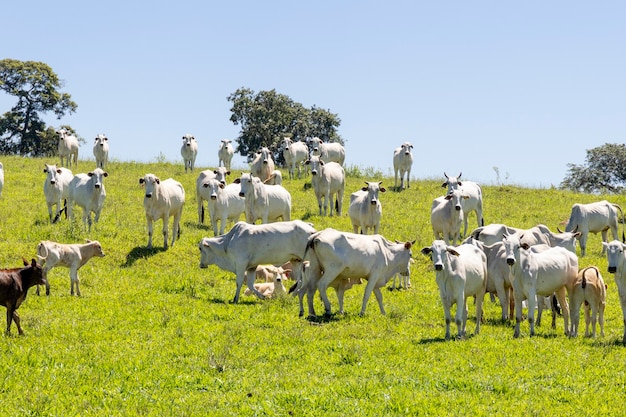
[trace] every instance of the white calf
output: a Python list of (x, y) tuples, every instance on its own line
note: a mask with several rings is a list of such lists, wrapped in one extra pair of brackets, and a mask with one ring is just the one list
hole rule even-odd
[[(237, 184), (224, 185), (216, 179), (209, 179), (202, 185), (201, 198), (208, 200), (208, 208), (215, 237), (224, 233), (227, 221), (237, 222), (245, 211), (245, 198), (239, 195), (241, 187)], [(220, 223), (219, 234), (217, 224), (218, 220)]]
[(404, 178), (406, 173), (406, 184), (407, 188), (410, 188), (410, 175), (413, 162), (413, 157), (411, 151), (414, 147), (409, 142), (405, 142), (399, 147), (394, 150), (393, 159), (395, 178), (395, 187), (398, 188), (398, 173), (400, 176), (400, 189), (404, 189)]
[[(50, 222), (55, 223), (59, 218), (61, 212), (64, 208), (61, 200), (67, 200), (69, 193), (69, 185), (74, 176), (69, 169), (61, 167), (58, 168), (54, 165), (50, 165), (46, 164), (43, 171), (47, 174), (44, 184), (44, 194), (46, 199)], [(52, 215), (52, 206), (56, 205), (56, 213), (54, 217)]]
[(79, 148), (78, 139), (73, 135), (69, 133), (66, 129), (63, 128), (56, 131), (59, 136), (58, 151), (60, 159), (60, 165), (64, 167), (64, 158), (68, 168), (72, 166), (72, 158), (75, 166), (77, 163)]
[(218, 166), (222, 167), (222, 166), (229, 170), (231, 166), (231, 162), (234, 155), (234, 150), (231, 144), (233, 141), (226, 139), (222, 139), (218, 151), (218, 160), (219, 158)]
[(381, 187), (382, 181), (378, 182), (366, 182), (367, 186), (356, 192), (352, 193), (350, 198), (349, 213), (354, 233), (359, 233), (359, 227), (362, 234), (368, 234), (368, 230), (372, 230), (374, 234), (379, 234), (380, 222), (382, 214), (382, 206), (379, 200), (379, 192), (386, 192), (385, 188)]
[[(345, 185), (345, 173), (343, 167), (335, 162), (324, 163), (319, 157), (314, 156), (305, 162), (310, 165), (312, 177), (312, 184), (318, 203), (319, 211), (319, 215), (322, 216), (322, 200), (324, 209), (323, 215), (327, 215), (329, 203), (330, 205), (330, 217), (333, 213), (334, 205), (337, 209), (337, 215), (341, 217), (342, 211), (342, 204)], [(333, 205), (333, 196), (337, 197)]]
[(173, 217), (171, 246), (180, 235), (179, 223), (181, 218), (185, 201), (185, 192), (181, 183), (170, 178), (162, 181), (153, 174), (146, 174), (144, 177), (139, 179), (139, 183), (145, 187), (144, 207), (147, 223), (149, 239), (147, 247), (152, 249), (153, 221), (161, 219), (163, 224), (164, 249), (168, 249), (168, 227), (169, 217)]
[[(580, 308), (584, 303), (584, 312), (586, 325), (585, 336), (591, 336), (596, 337), (596, 321), (599, 321), (601, 336), (604, 336), (604, 313), (606, 301), (606, 286), (598, 268), (594, 266), (590, 266), (579, 271), (570, 298), (570, 307), (571, 325), (570, 336), (576, 337), (578, 332), (580, 316)], [(588, 331), (592, 323), (592, 332)]]
[(464, 226), (463, 237), (467, 236), (468, 221), (468, 217), (471, 212), (475, 211), (477, 218), (478, 227), (484, 226), (483, 211), (483, 202), (482, 189), (477, 183), (469, 181), (461, 181), (462, 172), (456, 177), (450, 177), (444, 172), (446, 180), (442, 185), (443, 188), (447, 188), (448, 193), (455, 189), (461, 189), (464, 195), (469, 197), (463, 201), (463, 218)]
[(245, 198), (245, 204), (246, 222), (253, 224), (260, 218), (262, 223), (275, 222), (280, 218), (284, 221), (289, 221), (291, 212), (291, 196), (287, 190), (280, 185), (264, 185), (258, 177), (253, 177), (250, 173), (245, 173), (233, 182), (240, 185), (241, 189), (239, 195)]
[(294, 179), (296, 168), (297, 170), (297, 176), (300, 180), (300, 165), (308, 159), (308, 148), (306, 143), (300, 141), (294, 142), (289, 138), (284, 138), (281, 144), (281, 148), (283, 151), (283, 155), (289, 174), (289, 179)]
[(108, 139), (106, 135), (102, 134), (98, 134), (95, 139), (95, 141), (93, 149), (93, 153), (96, 161), (96, 165), (98, 168), (105, 169), (108, 162), (109, 148)]
[(204, 183), (205, 185), (209, 179), (216, 179), (225, 186), (226, 184), (226, 176), (230, 174), (230, 171), (223, 167), (220, 167), (214, 170), (207, 170), (201, 171), (196, 180), (196, 196), (198, 216), (198, 222), (203, 225), (204, 221), (204, 207), (203, 203), (209, 199), (205, 191)]
[(454, 190), (445, 196), (439, 197), (433, 200), (431, 207), (431, 224), (435, 240), (443, 239), (448, 244), (455, 244), (458, 240), (460, 243), (460, 231), (464, 213), (462, 203), (468, 197), (463, 195), (461, 190)]
[(190, 134), (187, 134), (182, 137), (183, 143), (181, 147), (181, 155), (183, 159), (185, 168), (185, 172), (189, 171), (193, 171), (198, 151), (198, 145), (196, 140), (194, 136)]

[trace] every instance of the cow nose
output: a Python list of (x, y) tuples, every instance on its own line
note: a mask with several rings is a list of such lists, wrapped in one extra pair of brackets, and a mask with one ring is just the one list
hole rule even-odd
[(223, 179), (222, 181), (221, 179), (220, 184), (225, 185), (226, 185), (225, 181)]
[(443, 270), (443, 265), (441, 264), (435, 264), (435, 270), (439, 271)]
[(460, 205), (456, 205), (458, 206), (455, 206), (456, 211), (460, 211), (461, 210), (461, 206)]
[(242, 192), (240, 192), (239, 195), (241, 197), (245, 197), (245, 194)]
[(211, 201), (212, 200), (216, 200), (216, 194), (215, 196), (214, 194), (210, 196)]
[(100, 187), (100, 184), (96, 184), (93, 186), (97, 189), (101, 188)]
[(314, 171), (311, 171), (312, 176), (313, 175), (317, 175), (317, 171), (316, 170), (312, 170)]
[(608, 268), (608, 272), (611, 273), (616, 273), (617, 268), (614, 266), (609, 266)]
[(50, 183), (54, 185), (56, 182), (55, 180), (51, 180)]
[(409, 152), (407, 151), (406, 150), (405, 155), (409, 155)]
[(513, 258), (507, 258), (507, 263), (510, 267), (511, 266), (515, 264), (515, 259)]
[(145, 196), (147, 198), (151, 198), (152, 194), (153, 193), (146, 193)]

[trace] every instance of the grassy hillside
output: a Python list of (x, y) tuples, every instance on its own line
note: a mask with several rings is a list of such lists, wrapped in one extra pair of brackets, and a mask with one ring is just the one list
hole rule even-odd
[[(69, 270), (58, 268), (50, 272), (51, 296), (36, 296), (32, 290), (19, 311), (26, 336), (0, 336), (0, 413), (13, 416), (36, 415), (296, 415), (300, 416), (385, 415), (516, 415), (623, 414), (621, 402), (626, 378), (621, 340), (623, 326), (615, 282), (606, 271), (606, 259), (600, 256), (600, 236), (591, 235), (586, 258), (581, 258), (580, 266), (599, 265), (609, 286), (604, 339), (567, 339), (560, 319), (555, 330), (543, 324), (534, 338), (528, 337), (528, 323), (522, 324), (522, 338), (513, 340), (513, 323), (501, 324), (499, 306), (485, 298), (486, 321), (479, 335), (460, 341), (445, 341), (443, 313), (430, 261), (418, 252), (433, 241), (429, 215), (432, 199), (442, 194), (441, 180), (413, 181), (410, 191), (394, 192), (391, 178), (369, 178), (370, 173), (351, 166), (345, 195), (361, 187), (365, 179), (382, 180), (388, 191), (381, 195), (383, 210), (381, 234), (392, 240), (416, 240), (410, 291), (383, 291), (387, 316), (381, 316), (373, 298), (364, 317), (358, 317), (363, 291), (359, 285), (346, 293), (346, 315), (315, 323), (299, 317), (296, 298), (263, 301), (245, 296), (237, 306), (229, 303), (235, 291), (234, 275), (214, 267), (199, 269), (198, 241), (213, 232), (196, 221), (195, 180), (199, 170), (185, 175), (182, 164), (110, 163), (106, 184), (107, 198), (99, 223), (88, 233), (80, 220), (80, 208), (74, 223), (64, 220), (50, 226), (43, 194), (43, 165), (53, 160), (3, 157), (6, 180), (0, 204), (0, 267), (20, 266), (22, 257), (33, 258), (37, 243), (45, 238), (67, 243), (98, 239), (108, 256), (92, 260), (80, 270), (82, 298), (69, 296)], [(572, 203), (598, 201), (606, 196), (581, 195), (550, 189), (526, 189), (509, 186), (484, 186), (485, 221), (527, 228), (542, 222), (554, 230), (567, 219)], [(180, 240), (169, 251), (162, 251), (161, 223), (155, 224), (155, 250), (146, 250), (147, 234), (139, 178), (149, 172), (181, 181), (187, 193)], [(304, 180), (284, 181), (293, 198), (292, 218), (306, 219), (320, 229), (328, 227), (351, 231), (349, 217), (319, 218), (316, 199)], [(88, 172), (95, 164), (84, 160), (74, 172)], [(624, 196), (607, 196), (612, 201), (626, 207)], [(471, 307), (468, 329), (474, 330), (474, 316)], [(470, 229), (476, 227), (476, 217), (471, 217)], [(337, 298), (330, 294), (335, 311)], [(318, 299), (316, 311), (324, 311)]]

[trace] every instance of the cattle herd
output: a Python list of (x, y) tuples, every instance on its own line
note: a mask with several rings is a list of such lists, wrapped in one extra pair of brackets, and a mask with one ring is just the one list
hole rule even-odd
[[(339, 313), (343, 313), (343, 294), (353, 286), (366, 281), (360, 314), (364, 315), (371, 293), (375, 295), (381, 313), (385, 314), (381, 289), (392, 279), (409, 287), (413, 242), (392, 242), (378, 234), (383, 210), (378, 194), (386, 191), (380, 181), (366, 181), (365, 186), (351, 193), (348, 210), (353, 230), (346, 232), (330, 228), (319, 231), (304, 221), (291, 219), (291, 194), (282, 184), (282, 175), (273, 161), (274, 151), (282, 152), (290, 180), (310, 173), (320, 215), (342, 215), (345, 186), (345, 149), (339, 143), (325, 143), (317, 137), (303, 142), (284, 138), (275, 151), (263, 147), (256, 152), (247, 172), (227, 185), (234, 150), (230, 140), (222, 140), (218, 148), (219, 167), (199, 172), (196, 182), (198, 223), (205, 223), (205, 201), (214, 236), (203, 238), (199, 244), (201, 269), (213, 265), (236, 274), (236, 290), (232, 302), (238, 303), (242, 287), (246, 284), (245, 294), (265, 298), (288, 293), (283, 281), (287, 275), (296, 281), (288, 291), (299, 297), (300, 315), (304, 315), (304, 299), (306, 295), (309, 316), (315, 316), (314, 297), (319, 292), (326, 316), (333, 313), (326, 289), (335, 288)], [(623, 340), (626, 344), (626, 261), (624, 235), (618, 241), (618, 223), (625, 220), (621, 208), (607, 201), (574, 205), (565, 231), (553, 232), (543, 225), (521, 229), (502, 224), (484, 224), (481, 185), (445, 174), (445, 194), (433, 200), (431, 209), (432, 245), (420, 250), (433, 264), (445, 317), (445, 337), (451, 338), (451, 305), (456, 304), (455, 322), (457, 338), (465, 337), (469, 297), (475, 298), (476, 333), (480, 332), (483, 298), (487, 292), (499, 298), (503, 321), (515, 317), (514, 337), (519, 337), (523, 306), (526, 305), (531, 336), (545, 306), (562, 309), (565, 335), (574, 336), (578, 333), (580, 308), (585, 307), (586, 335), (595, 337), (597, 320), (602, 334), (606, 287), (600, 271), (594, 266), (579, 268), (576, 241), (581, 245), (581, 257), (585, 256), (588, 233), (602, 233), (602, 250), (608, 258), (608, 272), (615, 275), (625, 324)], [(64, 212), (72, 219), (74, 204), (82, 208), (84, 226), (88, 228), (98, 221), (106, 196), (105, 183), (109, 145), (107, 135), (97, 134), (93, 150), (96, 166), (92, 172), (75, 174), (69, 169), (78, 162), (78, 140), (64, 129), (60, 129), (58, 152), (61, 166), (45, 165), (44, 194), (51, 224), (57, 222)], [(19, 333), (23, 333), (17, 311), (31, 286), (45, 285), (49, 295), (47, 272), (56, 265), (70, 268), (71, 293), (80, 296), (78, 269), (92, 258), (105, 256), (100, 243), (71, 244), (43, 241), (37, 245), (37, 260), (24, 261), (24, 267), (0, 270), (0, 303), (7, 308), (7, 335), (14, 320)], [(144, 188), (144, 204), (148, 233), (147, 248), (153, 247), (153, 221), (161, 219), (163, 226), (163, 248), (173, 246), (179, 235), (179, 225), (185, 201), (185, 192), (181, 183), (171, 178), (163, 180), (149, 172), (138, 181)], [(413, 145), (406, 141), (392, 153), (397, 190), (410, 187)], [(181, 151), (186, 172), (193, 172), (199, 145), (193, 135), (185, 134)], [(468, 213), (476, 212), (478, 226), (468, 233)], [(3, 167), (0, 162), (0, 197), (4, 183)], [(174, 219), (170, 236), (169, 217)], [(614, 241), (607, 241), (609, 229)], [(235, 224), (226, 231), (228, 222)]]

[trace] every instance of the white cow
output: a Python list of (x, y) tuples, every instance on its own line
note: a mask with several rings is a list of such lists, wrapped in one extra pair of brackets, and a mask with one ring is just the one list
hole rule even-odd
[(95, 141), (93, 149), (93, 153), (96, 161), (96, 165), (98, 168), (105, 169), (108, 163), (109, 149), (108, 139), (106, 135), (102, 134), (98, 134), (95, 139)]
[(196, 158), (198, 153), (198, 145), (196, 140), (194, 136), (190, 134), (186, 134), (182, 137), (183, 143), (181, 147), (181, 155), (183, 159), (185, 167), (185, 172), (189, 171), (193, 171), (195, 163)]
[(379, 234), (380, 222), (382, 215), (382, 206), (379, 200), (379, 192), (386, 192), (385, 188), (381, 187), (382, 181), (378, 182), (366, 182), (367, 186), (356, 192), (352, 193), (350, 198), (349, 213), (354, 233), (359, 233), (359, 227), (362, 234), (368, 234), (368, 230), (373, 230), (373, 234)]
[(144, 207), (146, 218), (149, 238), (147, 247), (152, 249), (153, 222), (161, 218), (163, 225), (164, 249), (168, 249), (168, 228), (169, 218), (173, 217), (171, 246), (180, 235), (179, 225), (182, 214), (185, 201), (185, 192), (182, 184), (171, 178), (162, 181), (156, 176), (150, 173), (139, 179), (139, 183), (145, 188), (144, 201)]
[[(580, 316), (580, 308), (584, 303), (584, 311), (586, 327), (585, 336), (591, 336), (596, 337), (596, 322), (599, 321), (601, 336), (604, 336), (604, 313), (606, 301), (606, 286), (598, 268), (594, 266), (590, 266), (579, 271), (570, 298), (570, 311), (571, 321), (570, 336), (576, 337), (578, 332)], [(592, 326), (592, 332), (590, 332), (590, 323)]]
[(608, 272), (614, 275), (614, 279), (617, 286), (623, 317), (624, 332), (623, 334), (622, 343), (626, 344), (626, 254), (625, 256), (626, 245), (618, 240), (614, 240), (608, 243), (603, 243), (603, 247), (606, 252), (608, 263)]
[(487, 279), (487, 260), (485, 255), (480, 249), (473, 245), (448, 246), (443, 240), (435, 240), (430, 247), (424, 247), (421, 252), (425, 255), (430, 255), (436, 274), (436, 281), (439, 289), (441, 301), (443, 305), (446, 327), (445, 338), (450, 339), (451, 306), (456, 303), (455, 321), (457, 328), (457, 337), (462, 339), (466, 334), (466, 325), (468, 313), (467, 298), (475, 296), (476, 325), (474, 334), (479, 334), (482, 315), (482, 303), (486, 291)]
[(281, 148), (283, 152), (283, 156), (289, 173), (289, 178), (293, 179), (295, 175), (295, 171), (297, 168), (297, 178), (300, 179), (301, 170), (300, 169), (300, 165), (306, 161), (309, 156), (309, 151), (307, 145), (303, 141), (293, 142), (289, 137), (284, 137), (281, 143)]
[(64, 167), (64, 159), (68, 167), (71, 167), (73, 158), (74, 165), (76, 165), (78, 156), (79, 148), (78, 140), (75, 135), (70, 134), (66, 129), (62, 128), (56, 131), (59, 136), (58, 151), (60, 159), (60, 165)]
[(565, 248), (575, 253), (576, 241), (580, 236), (580, 232), (576, 231), (570, 232), (563, 232), (558, 229), (558, 233), (552, 232), (547, 226), (540, 224), (529, 229), (524, 229), (512, 227), (502, 224), (491, 224), (479, 227), (471, 232), (469, 237), (466, 240), (471, 238), (482, 242), (487, 245), (491, 245), (502, 241), (503, 237), (506, 235), (516, 234), (523, 237), (523, 243), (527, 243), (529, 246), (541, 244), (545, 244), (553, 247), (560, 246)]
[(463, 237), (467, 236), (468, 220), (469, 214), (473, 211), (475, 212), (477, 217), (478, 227), (484, 226), (483, 211), (483, 202), (482, 189), (477, 183), (469, 181), (461, 181), (462, 172), (456, 177), (450, 177), (444, 172), (446, 180), (442, 185), (443, 188), (447, 188), (448, 193), (455, 189), (461, 189), (464, 195), (468, 196), (470, 198), (463, 200), (464, 224), (464, 228)]
[(224, 167), (229, 171), (231, 167), (231, 162), (234, 155), (234, 150), (231, 144), (233, 142), (227, 139), (222, 139), (218, 151), (218, 160), (219, 158), (218, 166)]
[[(237, 184), (224, 185), (215, 178), (210, 179), (203, 183), (201, 191), (201, 198), (208, 200), (208, 208), (215, 237), (224, 233), (227, 221), (237, 222), (245, 211), (245, 198), (239, 195), (241, 187)], [(218, 220), (220, 223), (219, 233), (217, 225)]]
[(67, 215), (72, 220), (73, 214), (74, 203), (83, 208), (83, 223), (88, 223), (88, 230), (91, 229), (92, 222), (91, 213), (93, 212), (95, 216), (93, 221), (97, 223), (106, 197), (106, 192), (104, 184), (104, 178), (108, 177), (108, 173), (99, 168), (97, 168), (87, 174), (83, 173), (76, 174), (71, 181), (69, 185), (69, 192), (67, 200)]
[(413, 145), (409, 142), (405, 142), (399, 147), (394, 150), (393, 159), (395, 178), (395, 187), (398, 188), (398, 173), (400, 177), (400, 189), (404, 189), (404, 178), (406, 173), (406, 184), (407, 188), (410, 188), (410, 175), (413, 162), (413, 158), (411, 150), (413, 149)]
[(411, 288), (410, 273), (410, 266), (416, 262), (413, 258), (410, 258), (408, 267), (406, 272), (400, 272), (395, 274), (392, 281), (392, 285), (388, 288), (391, 290), (407, 289)]
[(460, 230), (464, 215), (463, 206), (463, 200), (470, 197), (463, 194), (462, 190), (453, 190), (445, 196), (439, 197), (433, 200), (431, 207), (431, 224), (435, 240), (443, 239), (448, 244), (454, 245), (460, 241)]
[(293, 265), (294, 278), (299, 282), (300, 278), (301, 264), (307, 245), (309, 236), (316, 231), (311, 225), (299, 220), (267, 224), (254, 225), (239, 221), (227, 234), (210, 238), (203, 238), (199, 244), (201, 254), (200, 263), (200, 268), (205, 268), (210, 265), (215, 264), (222, 269), (235, 273), (237, 287), (233, 302), (237, 304), (242, 284), (246, 282), (249, 289), (260, 298), (265, 298), (254, 287), (257, 265), (268, 264), (278, 265), (291, 261)]
[[(608, 238), (607, 233), (610, 228), (614, 240), (618, 240), (618, 222), (619, 224), (618, 210), (622, 217), (622, 223), (624, 223), (624, 215), (620, 206), (604, 200), (598, 202), (586, 204), (574, 204), (572, 207), (570, 217), (565, 229), (565, 231), (577, 231), (581, 232), (579, 239), (581, 250), (581, 256), (585, 256), (588, 236), (588, 232), (595, 233), (601, 232), (603, 242), (608, 243)], [(603, 244), (602, 254), (604, 254), (605, 246)], [(624, 231), (622, 234), (622, 241), (624, 241)]]
[(2, 193), (4, 185), (4, 170), (3, 165), (0, 161), (0, 198), (2, 195)]
[[(49, 221), (54, 224), (59, 218), (61, 212), (64, 208), (61, 200), (65, 200), (69, 197), (70, 183), (74, 177), (72, 171), (66, 168), (60, 167), (58, 168), (54, 165), (50, 165), (46, 164), (43, 171), (46, 173), (46, 178), (44, 182), (44, 193), (46, 200), (49, 216)], [(56, 205), (56, 213), (54, 217), (52, 215), (52, 206)]]
[(203, 185), (210, 179), (216, 179), (225, 186), (226, 184), (226, 177), (231, 172), (224, 167), (219, 167), (214, 170), (207, 170), (201, 171), (196, 180), (196, 196), (198, 216), (198, 222), (203, 225), (204, 221), (204, 201), (208, 201)]
[[(318, 203), (319, 211), (319, 215), (322, 216), (322, 202), (324, 208), (323, 215), (327, 215), (329, 203), (330, 205), (330, 217), (333, 213), (334, 206), (337, 206), (337, 215), (341, 217), (342, 211), (342, 204), (345, 185), (345, 173), (343, 167), (335, 162), (324, 163), (319, 157), (314, 156), (305, 162), (310, 165), (312, 177), (312, 184)], [(333, 197), (337, 197), (333, 205)]]
[(563, 311), (565, 335), (569, 335), (569, 306), (566, 295), (571, 293), (578, 271), (578, 257), (570, 251), (562, 247), (546, 248), (541, 248), (539, 252), (521, 241), (517, 235), (505, 236), (503, 241), (507, 252), (507, 262), (511, 267), (513, 282), (516, 317), (516, 323), (514, 337), (520, 337), (520, 324), (522, 320), (522, 300), (528, 299), (528, 316), (531, 336), (535, 334), (534, 314), (537, 301), (537, 295), (546, 297), (555, 294)]
[(243, 173), (240, 178), (236, 179), (233, 183), (240, 184), (240, 190), (239, 195), (245, 198), (245, 213), (247, 222), (253, 224), (260, 218), (262, 223), (275, 222), (280, 218), (284, 221), (289, 221), (291, 214), (291, 196), (287, 190), (280, 185), (269, 185), (263, 184), (259, 178), (255, 177), (248, 173)]
[(274, 163), (271, 151), (266, 147), (261, 147), (257, 152), (254, 158), (251, 163), (250, 167), (252, 175), (259, 177), (263, 181), (268, 180), (275, 169), (275, 163)]
[(315, 137), (309, 140), (312, 149), (313, 155), (319, 155), (321, 159), (325, 162), (336, 162), (343, 166), (345, 159), (345, 149), (340, 143), (334, 142), (323, 142), (319, 137)]
[[(75, 295), (74, 286), (76, 289), (76, 295), (81, 296), (79, 284), (78, 270), (93, 257), (104, 257), (105, 255), (99, 242), (87, 240), (86, 244), (64, 244), (51, 241), (41, 241), (37, 246), (37, 255), (43, 264), (44, 277), (46, 280), (46, 295), (49, 295), (50, 291), (49, 281), (47, 277), (48, 271), (57, 266), (61, 266), (70, 268), (70, 272), (71, 286), (70, 291), (71, 295)], [(39, 296), (39, 287), (37, 287), (37, 293)]]
[(391, 242), (380, 235), (362, 235), (339, 231), (329, 228), (312, 235), (304, 259), (310, 262), (310, 272), (306, 282), (302, 281), (302, 286), (299, 291), (306, 291), (309, 305), (309, 314), (314, 317), (313, 298), (316, 287), (319, 292), (324, 304), (325, 312), (327, 316), (331, 314), (331, 307), (327, 294), (327, 287), (337, 278), (363, 279), (367, 280), (360, 315), (365, 314), (367, 304), (372, 292), (375, 294), (381, 314), (385, 314), (381, 290), (398, 271), (406, 273), (411, 255), (411, 247), (414, 242), (398, 243)]
[(262, 182), (265, 184), (270, 185), (282, 185), (283, 181), (282, 180), (282, 175), (281, 171), (276, 169), (271, 173), (269, 178)]

